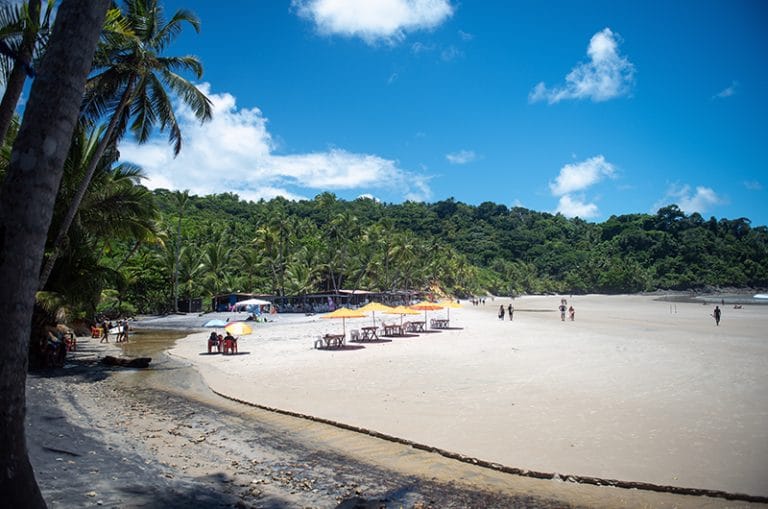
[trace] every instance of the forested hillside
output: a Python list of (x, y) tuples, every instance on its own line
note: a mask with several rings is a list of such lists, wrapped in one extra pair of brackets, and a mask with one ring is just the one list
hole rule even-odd
[(114, 246), (104, 261), (111, 266), (134, 250), (122, 266), (121, 299), (142, 311), (168, 309), (173, 301), (173, 288), (177, 286), (178, 298), (203, 297), (229, 291), (289, 295), (347, 288), (376, 290), (425, 288), (435, 285), (455, 294), (511, 294), (553, 292), (634, 292), (661, 289), (687, 290), (707, 287), (765, 287), (768, 283), (768, 229), (764, 226), (753, 227), (748, 219), (706, 219), (697, 214), (686, 215), (673, 205), (651, 214), (616, 215), (601, 224), (487, 202), (475, 207), (451, 199), (432, 203), (384, 204), (365, 198), (345, 202), (326, 192), (309, 201), (290, 201), (280, 198), (256, 203), (243, 201), (231, 194), (200, 197), (160, 190), (153, 193), (159, 210), (157, 238), (138, 247), (129, 242)]

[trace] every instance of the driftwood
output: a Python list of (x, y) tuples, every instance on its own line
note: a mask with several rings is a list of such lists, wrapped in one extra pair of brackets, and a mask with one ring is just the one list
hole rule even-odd
[(112, 366), (116, 366), (136, 368), (147, 368), (152, 359), (149, 357), (143, 357), (128, 359), (130, 358), (120, 358), (112, 356), (106, 356), (100, 361), (104, 364)]

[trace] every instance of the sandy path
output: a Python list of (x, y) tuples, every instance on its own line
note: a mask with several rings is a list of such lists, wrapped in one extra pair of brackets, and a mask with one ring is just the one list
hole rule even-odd
[[(341, 324), (313, 317), (281, 316), (278, 323), (257, 324), (255, 333), (242, 339), (238, 356), (203, 355), (206, 333), (195, 334), (179, 342), (171, 354), (194, 361), (213, 390), (261, 405), (318, 416), (515, 467), (768, 496), (768, 354), (768, 306), (746, 306), (740, 310), (726, 309), (719, 328), (709, 316), (711, 306), (678, 303), (674, 306), (642, 296), (575, 297), (576, 321), (562, 323), (555, 311), (560, 297), (532, 297), (515, 300), (515, 320), (501, 322), (495, 317), (498, 304), (510, 302), (500, 298), (484, 306), (451, 310), (452, 324), (463, 328), (340, 351), (318, 351), (311, 348), (317, 334), (341, 329)], [(371, 321), (362, 319), (348, 323), (348, 329)]]

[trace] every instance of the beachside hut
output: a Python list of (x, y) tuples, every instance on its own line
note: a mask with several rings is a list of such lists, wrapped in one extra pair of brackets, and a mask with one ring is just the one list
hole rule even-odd
[(238, 304), (245, 300), (261, 298), (265, 302), (271, 305), (271, 302), (267, 300), (268, 296), (258, 294), (234, 292), (214, 296), (212, 299), (212, 310), (217, 311), (228, 311), (233, 308)]

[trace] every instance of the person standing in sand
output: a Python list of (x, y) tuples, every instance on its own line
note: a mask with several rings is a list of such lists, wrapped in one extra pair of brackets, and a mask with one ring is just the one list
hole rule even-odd
[(508, 310), (509, 320), (512, 321), (513, 321), (513, 316), (514, 308), (511, 303), (508, 306)]
[(565, 321), (566, 307), (564, 299), (559, 306), (560, 315), (561, 317), (561, 321)]
[(568, 308), (570, 322), (575, 320), (575, 310), (572, 305)]
[(721, 317), (721, 312), (720, 307), (716, 305), (712, 315), (714, 318), (717, 326), (719, 326), (719, 324)]
[(503, 305), (501, 305), (499, 311), (498, 316), (500, 320), (504, 320), (505, 310)]

